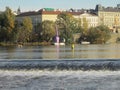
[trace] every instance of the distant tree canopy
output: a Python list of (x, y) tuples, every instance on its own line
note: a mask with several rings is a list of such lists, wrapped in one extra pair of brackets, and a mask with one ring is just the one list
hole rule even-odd
[(23, 22), (22, 22), (20, 27), (18, 31), (18, 41), (21, 42), (27, 42), (31, 41), (32, 33), (33, 27), (31, 19), (29, 17), (25, 17), (23, 20)]
[(71, 14), (64, 12), (60, 14), (59, 14), (57, 18), (56, 25), (57, 23), (60, 34), (61, 37), (65, 38), (66, 42), (66, 43), (70, 43), (73, 42), (73, 33), (80, 33), (81, 31), (81, 25), (77, 22), (80, 22), (74, 18)]
[(13, 37), (12, 33), (15, 25), (15, 18), (14, 14), (13, 14), (11, 9), (8, 7), (7, 6), (5, 12), (0, 15), (0, 41), (11, 41), (12, 37)]
[(81, 19), (76, 19), (76, 23), (74, 29), (74, 33), (81, 33), (85, 30), (84, 29), (81, 24), (82, 24)]
[(55, 35), (56, 34), (55, 27), (55, 23), (52, 21), (46, 20), (44, 21), (43, 21), (41, 25), (42, 25), (41, 35), (41, 39), (44, 41), (48, 42), (52, 40), (52, 39)]
[(84, 30), (84, 33), (87, 33), (88, 29), (88, 23), (89, 23), (85, 17), (84, 17), (82, 21), (83, 21), (83, 25), (82, 26)]
[(41, 42), (45, 41), (47, 42), (51, 42), (53, 37), (56, 35), (56, 29), (58, 30), (59, 34), (60, 37), (65, 39), (65, 43), (68, 44), (72, 43), (74, 42), (73, 38), (73, 34), (80, 33), (82, 33), (77, 35), (81, 35), (80, 40), (80, 41), (84, 40), (88, 41), (92, 43), (106, 43), (107, 41), (110, 37), (111, 36), (109, 28), (106, 26), (102, 25), (92, 28), (88, 28), (88, 25), (89, 23), (86, 18), (82, 18), (77, 19), (73, 17), (70, 13), (64, 12), (60, 13), (57, 17), (57, 19), (55, 22), (47, 20), (44, 21), (35, 26), (34, 25), (34, 29), (33, 29), (33, 25), (30, 17), (24, 17), (23, 21), (21, 22), (19, 22), (15, 20), (15, 16), (12, 11), (9, 7), (6, 7), (6, 10), (1, 14), (0, 15), (0, 42), (34, 42)]
[(110, 31), (108, 27), (103, 25), (99, 25), (101, 26), (98, 26), (94, 28), (93, 27), (88, 30), (87, 34), (82, 36), (83, 37), (88, 41), (92, 43), (105, 43), (110, 39), (111, 35)]

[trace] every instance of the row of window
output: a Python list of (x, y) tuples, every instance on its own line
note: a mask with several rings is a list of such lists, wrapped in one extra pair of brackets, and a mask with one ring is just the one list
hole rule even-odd
[(113, 12), (115, 13), (111, 13), (107, 12), (109, 13), (101, 13), (98, 15), (103, 16), (116, 16), (120, 17), (120, 13), (117, 13)]

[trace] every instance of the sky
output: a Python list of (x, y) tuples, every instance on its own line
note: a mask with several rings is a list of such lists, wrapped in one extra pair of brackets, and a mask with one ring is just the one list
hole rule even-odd
[(13, 10), (14, 11), (16, 11), (20, 6), (21, 11), (29, 11), (38, 10), (42, 8), (52, 8), (59, 9), (57, 8), (64, 9), (71, 9), (69, 8), (78, 9), (82, 9), (80, 8), (89, 9), (94, 9), (97, 4), (101, 4), (101, 5), (106, 7), (110, 6), (115, 7), (118, 5), (116, 4), (120, 4), (120, 0), (0, 0), (0, 11), (4, 11), (6, 6), (7, 6)]

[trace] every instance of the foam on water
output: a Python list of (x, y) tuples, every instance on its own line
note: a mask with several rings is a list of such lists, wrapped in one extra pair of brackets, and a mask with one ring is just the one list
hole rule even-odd
[(120, 63), (119, 59), (111, 59), (88, 60), (29, 60), (25, 59), (27, 60), (1, 60), (0, 63), (0, 90), (120, 90)]
[(18, 71), (8, 70), (0, 70), (0, 90), (119, 90), (120, 88), (120, 71), (85, 71), (66, 71), (67, 70), (61, 71), (56, 71), (38, 70), (28, 70), (30, 71), (22, 70)]
[(91, 60), (69, 60), (65, 59), (67, 60), (8, 60), (10, 61), (5, 60), (1, 60), (0, 63), (0, 69), (6, 69), (4, 70), (8, 69), (10, 70), (14, 69), (19, 70), (25, 69), (28, 70), (33, 69), (37, 70), (35, 69), (44, 70), (46, 69), (51, 70), (56, 70), (54, 69), (61, 70), (84, 70), (82, 71), (89, 70), (110, 70), (114, 71), (116, 70), (120, 70), (120, 60), (118, 59), (110, 59), (112, 60), (108, 59), (107, 61), (107, 59)]

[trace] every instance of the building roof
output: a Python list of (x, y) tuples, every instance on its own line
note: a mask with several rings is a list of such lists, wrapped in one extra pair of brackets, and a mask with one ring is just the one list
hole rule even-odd
[[(64, 12), (74, 15), (80, 15), (86, 12), (80, 11), (82, 12), (78, 11), (80, 12), (72, 11), (65, 11), (53, 10), (47, 11), (43, 9), (38, 10), (40, 11), (34, 11), (24, 12), (16, 16), (19, 17), (27, 16), (38, 15), (46, 15), (44, 14), (49, 15), (47, 14), (52, 15), (57, 15), (63, 12)], [(87, 13), (92, 15), (95, 16), (97, 15), (93, 13), (92, 13)]]
[(54, 15), (52, 14), (57, 15), (61, 13), (61, 11), (60, 11), (42, 11), (41, 14), (49, 14)]
[(101, 11), (110, 12), (120, 12), (120, 9), (116, 8), (112, 8), (108, 7), (109, 8), (105, 8)]
[(16, 16), (19, 17), (25, 16), (36, 15), (40, 15), (42, 13), (40, 12), (31, 11), (27, 12), (24, 12)]
[(103, 7), (103, 6), (99, 4), (100, 5), (96, 5), (96, 7), (95, 11), (99, 11), (110, 12), (120, 12), (120, 7), (119, 3), (117, 7)]

